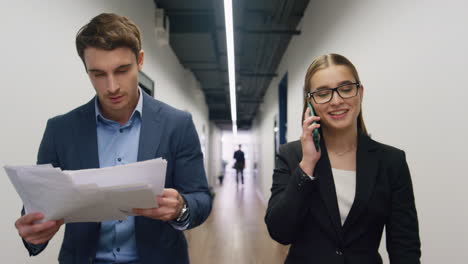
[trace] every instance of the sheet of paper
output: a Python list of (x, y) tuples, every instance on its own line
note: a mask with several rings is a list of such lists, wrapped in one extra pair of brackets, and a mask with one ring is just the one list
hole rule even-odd
[(17, 171), (23, 169), (31, 168), (35, 167), (40, 168), (53, 168), (51, 164), (45, 164), (45, 165), (23, 166), (5, 166), (4, 168), (9, 178), (23, 202), (25, 209), (26, 213), (31, 212), (33, 206), (30, 201), (32, 200), (28, 197), (28, 193), (23, 186), (22, 182), (18, 177)]
[(74, 204), (76, 195), (73, 189), (73, 183), (71, 179), (68, 175), (64, 174), (58, 169), (47, 167), (34, 167), (21, 167), (16, 170), (16, 177), (15, 181), (18, 182), (21, 187), (21, 192), (20, 196), (23, 200), (26, 213), (41, 212), (47, 216), (54, 217), (60, 212), (64, 211), (69, 203)]
[(155, 195), (161, 195), (164, 188), (167, 163), (164, 159), (159, 158), (140, 162), (117, 166), (95, 169), (89, 169), (73, 171), (65, 171), (65, 173), (69, 174), (77, 185), (94, 183), (101, 187), (107, 187), (131, 184), (140, 183), (150, 184)]
[(147, 161), (107, 168), (72, 171), (63, 171), (50, 165), (26, 166), (4, 166), (6, 172), (24, 204), (26, 213), (39, 212), (44, 213), (45, 217), (43, 221), (60, 219), (64, 218), (66, 223), (77, 222), (99, 222), (109, 220), (125, 220), (128, 215), (133, 215), (132, 208), (153, 208), (157, 207), (155, 196), (162, 193), (164, 187), (167, 162), (161, 159)]
[(123, 186), (116, 188), (115, 187), (103, 188), (102, 189), (115, 207), (120, 211), (128, 215), (134, 215), (132, 211), (133, 208), (157, 208), (158, 206), (157, 202), (150, 185), (135, 185), (131, 186)]
[(121, 211), (115, 206), (110, 202), (112, 200), (106, 194), (106, 192), (102, 191), (98, 186), (94, 184), (86, 185), (79, 186), (79, 190), (82, 207), (76, 209), (66, 214), (64, 218), (66, 223), (83, 222), (99, 222), (111, 220), (125, 220), (127, 217), (127, 215)]

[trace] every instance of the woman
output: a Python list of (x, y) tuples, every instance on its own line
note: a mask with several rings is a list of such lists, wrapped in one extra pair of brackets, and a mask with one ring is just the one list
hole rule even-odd
[[(364, 90), (354, 65), (346, 58), (337, 54), (330, 54), (317, 57), (309, 67), (305, 78), (304, 93), (305, 93), (301, 140), (282, 145), (276, 158), (276, 166), (273, 176), (272, 192), (265, 219), (269, 232), (273, 239), (283, 244), (291, 244), (285, 263), (304, 263), (323, 264), (346, 263), (354, 264), (383, 263), (378, 251), (384, 226), (386, 230), (387, 249), (391, 263), (420, 263), (420, 245), (417, 216), (411, 180), (404, 152), (393, 147), (376, 142), (368, 136), (363, 120), (361, 107)], [(317, 152), (313, 142), (312, 133), (315, 128), (320, 130), (320, 147)], [(317, 116), (311, 116), (306, 102), (311, 102)]]

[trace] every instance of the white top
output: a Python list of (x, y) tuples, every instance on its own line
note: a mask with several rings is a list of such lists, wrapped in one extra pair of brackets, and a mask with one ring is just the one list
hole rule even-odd
[(336, 191), (339, 210), (340, 213), (341, 223), (343, 225), (348, 215), (353, 203), (355, 197), (356, 183), (356, 172), (352, 171), (336, 169), (332, 168), (332, 170), (335, 186)]

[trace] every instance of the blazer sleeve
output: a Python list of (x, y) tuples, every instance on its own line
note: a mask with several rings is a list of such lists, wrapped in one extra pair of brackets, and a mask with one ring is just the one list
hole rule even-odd
[(412, 183), (408, 166), (406, 160), (404, 152), (399, 160), (399, 168), (392, 183), (391, 210), (391, 214), (386, 225), (386, 231), (387, 249), (391, 264), (419, 264), (421, 255), (418, 222)]
[[(42, 139), (40, 145), (37, 158), (37, 164), (51, 164), (55, 167), (59, 166), (58, 160), (55, 148), (54, 139), (53, 132), (54, 134), (53, 123), (53, 119), (49, 119), (47, 123), (45, 131)], [(38, 245), (32, 244), (22, 239), (24, 245), (28, 251), (30, 256), (35, 256), (42, 252), (47, 246), (48, 242)], [(24, 206), (21, 212), (21, 216), (25, 214)]]
[(294, 154), (291, 149), (291, 145), (286, 144), (281, 147), (276, 157), (271, 194), (265, 218), (265, 222), (271, 237), (278, 242), (285, 245), (293, 243), (297, 234), (301, 231), (308, 208), (306, 202), (308, 194), (317, 189), (317, 184), (316, 180), (311, 180), (299, 167), (299, 162), (293, 158)]
[(203, 154), (201, 151), (199, 139), (193, 122), (190, 114), (185, 121), (181, 130), (182, 135), (179, 139), (179, 144), (177, 145), (176, 154), (174, 178), (174, 183), (175, 187), (181, 194), (184, 198), (189, 209), (189, 224), (187, 228), (192, 228), (197, 226), (204, 222), (210, 214), (212, 202), (212, 198), (208, 187), (203, 160)]

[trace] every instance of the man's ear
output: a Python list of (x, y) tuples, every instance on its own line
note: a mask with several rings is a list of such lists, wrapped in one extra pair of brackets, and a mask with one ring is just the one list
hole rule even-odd
[(138, 70), (141, 71), (143, 67), (144, 61), (144, 51), (142, 50), (140, 50), (138, 55), (137, 60)]

